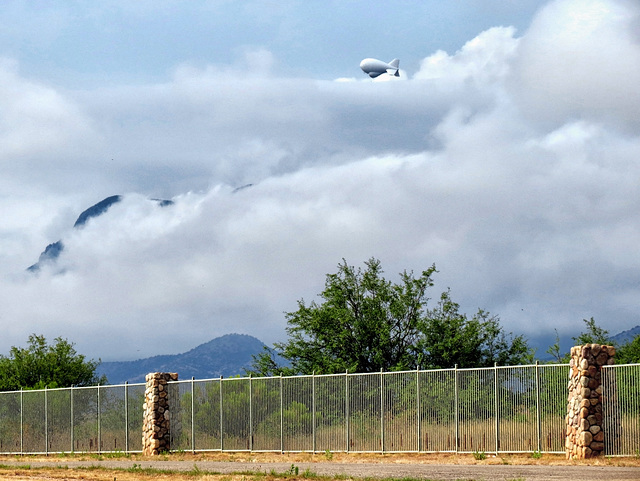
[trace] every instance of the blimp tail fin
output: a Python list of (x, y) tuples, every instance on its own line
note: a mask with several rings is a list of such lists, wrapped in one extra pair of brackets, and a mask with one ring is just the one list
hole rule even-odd
[(388, 66), (393, 67), (391, 68), (386, 69), (387, 73), (390, 75), (394, 76), (399, 77), (399, 59), (396, 58), (389, 62)]

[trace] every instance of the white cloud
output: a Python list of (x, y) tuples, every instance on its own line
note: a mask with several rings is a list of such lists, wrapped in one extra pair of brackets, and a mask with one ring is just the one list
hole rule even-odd
[(454, 89), (459, 89), (463, 84), (468, 83), (479, 86), (502, 80), (509, 72), (509, 62), (515, 54), (518, 44), (518, 39), (514, 38), (515, 31), (514, 27), (494, 27), (480, 34), (468, 42), (455, 55), (449, 55), (441, 49), (421, 62), (419, 71), (413, 77), (417, 79), (436, 79)]
[(89, 122), (77, 106), (55, 90), (39, 83), (29, 81), (19, 76), (17, 63), (6, 59), (0, 59), (0, 160), (4, 169), (9, 170), (13, 165), (20, 168), (25, 160), (51, 152), (71, 143), (78, 143), (79, 138), (92, 134)]
[[(277, 59), (266, 49), (252, 49), (233, 66), (182, 64), (167, 82), (65, 92), (20, 76), (14, 67), (2, 66), (2, 84), (21, 94), (0, 101), (14, 108), (4, 116), (14, 138), (41, 127), (46, 134), (36, 143), (22, 141), (0, 146), (0, 160), (12, 176), (0, 184), (13, 189), (12, 196), (0, 197), (0, 209), (11, 214), (0, 231), (2, 271), (0, 293), (4, 321), (11, 324), (0, 350), (24, 341), (31, 332), (68, 337), (92, 356), (110, 359), (180, 351), (227, 332), (245, 332), (269, 342), (283, 338), (284, 311), (295, 309), (297, 298), (313, 299), (342, 258), (359, 265), (371, 256), (380, 258), (389, 278), (405, 268), (420, 271), (435, 262), (440, 271), (432, 298), (447, 287), (469, 313), (480, 307), (500, 315), (507, 329), (533, 336), (557, 328), (565, 336), (576, 335), (583, 317), (594, 317), (614, 333), (640, 323), (633, 301), (638, 295), (639, 173), (640, 138), (635, 134), (637, 41), (632, 28), (638, 12), (636, 4), (610, 1), (550, 3), (519, 38), (512, 27), (498, 27), (482, 32), (453, 54), (438, 52), (425, 58), (416, 74), (401, 82), (329, 81), (278, 77)], [(36, 277), (22, 273), (48, 243), (62, 239), (66, 247), (55, 269), (45, 269)], [(71, 229), (75, 217), (91, 204), (117, 192), (126, 194), (124, 200), (80, 230)], [(29, 168), (9, 167), (9, 147), (29, 160)], [(161, 208), (149, 197), (171, 197), (175, 204)], [(250, 182), (255, 186), (234, 192), (234, 188)]]
[(519, 102), (524, 114), (532, 119), (557, 125), (577, 118), (587, 118), (631, 131), (637, 131), (640, 96), (637, 86), (640, 82), (640, 39), (638, 35), (638, 23), (640, 19), (640, 6), (635, 2), (604, 0), (566, 0), (549, 3), (537, 16), (521, 42), (512, 83), (512, 96)]

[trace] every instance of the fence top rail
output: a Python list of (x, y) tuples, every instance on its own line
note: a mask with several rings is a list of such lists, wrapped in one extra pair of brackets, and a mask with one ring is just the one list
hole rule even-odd
[(630, 363), (628, 364), (623, 364), (603, 365), (602, 368), (604, 369), (609, 369), (623, 367), (640, 367), (640, 363)]
[[(385, 371), (369, 373), (347, 373), (302, 375), (290, 376), (275, 376), (255, 377), (251, 376), (243, 377), (232, 377), (226, 378), (222, 377), (205, 379), (193, 379), (173, 381), (169, 381), (170, 384), (177, 383), (205, 382), (220, 381), (245, 381), (249, 379), (258, 380), (279, 379), (296, 378), (294, 379), (307, 378), (345, 377), (348, 376), (380, 376), (381, 374), (387, 376), (403, 374), (460, 372), (469, 371), (489, 371), (497, 369), (502, 369), (507, 370), (512, 369), (535, 368), (569, 367), (568, 363), (560, 364), (536, 364), (505, 366), (484, 367), (478, 368), (453, 368), (399, 371)], [(125, 383), (113, 385), (109, 384), (89, 386), (76, 386), (57, 388), (33, 389), (23, 389), (11, 391), (0, 391), (0, 393), (21, 393), (53, 391), (92, 389), (100, 388), (105, 389), (123, 387), (142, 387), (146, 385), (145, 383)], [(607, 369), (611, 368), (627, 366), (640, 366), (640, 364), (633, 364), (602, 366)]]
[(8, 391), (0, 391), (0, 394), (7, 394), (11, 393), (18, 394), (23, 393), (50, 392), (70, 390), (85, 390), (101, 388), (102, 389), (125, 387), (146, 386), (146, 383), (125, 383), (123, 384), (118, 384), (114, 385), (108, 384), (103, 384), (88, 386), (75, 386), (54, 388), (34, 389), (24, 389)]
[(230, 382), (234, 381), (259, 380), (299, 379), (304, 378), (314, 378), (368, 376), (378, 376), (383, 375), (387, 376), (403, 374), (430, 373), (439, 373), (469, 371), (492, 371), (496, 369), (512, 370), (519, 369), (528, 368), (532, 369), (536, 368), (569, 367), (569, 363), (563, 363), (559, 364), (536, 364), (505, 366), (499, 366), (476, 368), (451, 368), (437, 369), (397, 371), (385, 371), (365, 373), (351, 373), (347, 372), (343, 373), (302, 375), (286, 376), (259, 376), (231, 377), (225, 378), (221, 376), (216, 378), (200, 379), (192, 379), (172, 381), (167, 382), (170, 384), (176, 384), (196, 382), (212, 382), (219, 381)]

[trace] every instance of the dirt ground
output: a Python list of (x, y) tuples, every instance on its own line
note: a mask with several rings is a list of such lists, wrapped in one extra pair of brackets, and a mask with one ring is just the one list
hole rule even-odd
[(344, 479), (361, 478), (411, 478), (428, 480), (481, 480), (574, 481), (578, 479), (605, 479), (609, 481), (640, 481), (640, 457), (626, 458), (599, 458), (582, 461), (568, 461), (563, 456), (547, 455), (535, 460), (531, 455), (486, 455), (485, 459), (478, 460), (471, 454), (383, 454), (309, 453), (205, 453), (199, 454), (179, 453), (155, 457), (101, 455), (0, 456), (0, 479), (41, 481), (46, 480), (161, 480), (168, 479), (180, 481), (192, 480), (227, 481), (298, 481), (322, 477)]

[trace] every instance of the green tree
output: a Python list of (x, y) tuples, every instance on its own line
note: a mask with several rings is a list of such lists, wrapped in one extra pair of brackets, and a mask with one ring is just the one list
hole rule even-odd
[[(435, 265), (424, 271), (419, 278), (414, 277), (413, 273), (402, 272), (400, 284), (393, 284), (382, 277), (383, 272), (379, 261), (372, 258), (365, 263), (365, 270), (348, 265), (345, 259), (339, 266), (337, 273), (327, 275), (324, 291), (320, 295), (322, 303), (298, 301), (298, 310), (286, 313), (288, 342), (274, 344), (275, 351), (292, 365), (284, 374), (305, 373), (370, 372), (382, 370), (413, 369), (417, 363), (414, 348), (420, 335), (421, 315), (427, 302), (426, 291), (432, 284), (431, 276), (435, 271)], [(269, 354), (266, 350), (258, 358), (253, 367), (270, 366)]]
[(64, 339), (57, 337), (53, 345), (48, 344), (44, 336), (33, 334), (28, 338), (28, 347), (22, 348), (13, 346), (8, 357), (0, 356), (0, 390), (7, 390), (51, 388), (75, 386), (87, 386), (107, 383), (106, 376), (98, 377), (95, 372), (100, 361), (85, 360), (85, 356), (77, 353), (73, 344)]
[(513, 337), (511, 333), (506, 334), (500, 325), (499, 318), (480, 309), (471, 319), (459, 311), (459, 305), (451, 300), (450, 291), (445, 291), (441, 296), (437, 307), (429, 311), (423, 321), (422, 329), (423, 337), (420, 343), (420, 363), (423, 367), (434, 368), (449, 368), (457, 365), (461, 368), (493, 366), (495, 362), (499, 365), (515, 365), (533, 361), (533, 354), (524, 337), (520, 335)]
[(575, 341), (576, 345), (593, 344), (591, 343), (606, 345), (611, 345), (615, 344), (609, 336), (609, 331), (597, 325), (596, 322), (592, 316), (590, 319), (583, 319), (587, 329), (578, 336), (571, 338)]
[[(266, 349), (259, 355), (254, 357), (253, 369), (247, 372), (259, 375), (358, 372), (369, 372), (414, 369), (418, 367), (452, 367), (456, 363), (465, 367), (518, 363), (528, 355), (529, 349), (521, 335), (511, 339), (504, 334), (497, 318), (481, 310), (470, 320), (458, 312), (458, 305), (450, 301), (448, 292), (442, 295), (438, 309), (427, 311), (427, 289), (433, 285), (432, 276), (437, 270), (433, 265), (418, 277), (407, 271), (400, 273), (400, 282), (395, 284), (383, 278), (380, 261), (371, 257), (365, 264), (365, 270), (349, 266), (345, 260), (338, 266), (338, 273), (327, 275), (324, 290), (320, 295), (322, 302), (308, 304), (300, 300), (296, 311), (286, 313), (288, 340)], [(288, 362), (287, 366), (278, 365), (276, 354)], [(452, 355), (444, 354), (451, 349), (455, 350)]]
[[(608, 331), (597, 324), (593, 317), (589, 319), (583, 319), (587, 330), (572, 338), (576, 345), (592, 344), (613, 345), (616, 349), (615, 359), (617, 364), (640, 363), (640, 336), (637, 336), (632, 340), (620, 345), (612, 339)], [(570, 353), (560, 356), (559, 337), (556, 330), (556, 342), (546, 352), (552, 355), (559, 362), (568, 362), (570, 359)]]
[(621, 364), (640, 363), (640, 334), (632, 340), (620, 346), (616, 351), (615, 359), (617, 364)]

